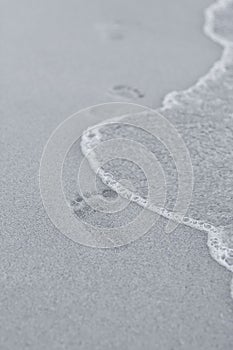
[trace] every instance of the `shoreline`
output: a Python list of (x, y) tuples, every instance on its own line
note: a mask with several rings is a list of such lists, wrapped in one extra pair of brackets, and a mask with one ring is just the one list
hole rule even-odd
[[(221, 226), (217, 227), (207, 221), (194, 219), (190, 217), (184, 217), (179, 214), (165, 209), (167, 208), (153, 206), (153, 203), (145, 203), (145, 200), (131, 191), (122, 186), (120, 183), (113, 179), (113, 182), (102, 170), (99, 175), (104, 184), (120, 195), (120, 196), (133, 202), (144, 208), (152, 211), (166, 219), (170, 219), (180, 224), (202, 231), (208, 235), (207, 244), (211, 256), (216, 262), (230, 271), (233, 272), (233, 266), (227, 263), (227, 261), (222, 259), (222, 255), (227, 249), (231, 255), (231, 249), (226, 247), (223, 239), (224, 231)], [(195, 84), (186, 89), (178, 91), (172, 91), (165, 96), (162, 103), (162, 107), (155, 109), (156, 112), (170, 110), (181, 102), (176, 97), (183, 96), (187, 96), (192, 95), (195, 91), (207, 86), (208, 81), (214, 81), (220, 77), (225, 72), (227, 63), (232, 61), (233, 45), (230, 40), (228, 40), (217, 34), (214, 29), (215, 12), (226, 7), (233, 2), (232, 0), (218, 0), (208, 7), (205, 11), (205, 21), (203, 29), (204, 34), (223, 48), (222, 54), (219, 60), (215, 62), (206, 74), (198, 79)], [(97, 160), (93, 154), (91, 158), (88, 154), (91, 148), (87, 147), (94, 141), (94, 145), (101, 141), (101, 134), (99, 131), (103, 123), (123, 120), (127, 116), (123, 115), (122, 117), (111, 119), (107, 119), (100, 123), (92, 126), (83, 132), (81, 144), (82, 153), (88, 160), (90, 166), (95, 173), (99, 166)], [(89, 141), (86, 135), (89, 130), (94, 131), (94, 135)], [(233, 297), (233, 280), (232, 278), (231, 287), (231, 297)]]

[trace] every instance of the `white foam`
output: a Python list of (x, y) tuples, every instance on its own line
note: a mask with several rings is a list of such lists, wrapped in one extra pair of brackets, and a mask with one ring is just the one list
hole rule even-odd
[(232, 62), (232, 53), (233, 43), (225, 39), (218, 35), (214, 32), (214, 28), (215, 12), (226, 7), (233, 1), (231, 0), (219, 0), (213, 4), (205, 10), (205, 18), (204, 33), (214, 41), (223, 47), (223, 52), (221, 57), (211, 68), (207, 73), (207, 74), (199, 78), (196, 83), (187, 89), (180, 92), (178, 91), (173, 91), (167, 94), (164, 99), (162, 103), (162, 109), (169, 109), (179, 104), (179, 100), (177, 98), (178, 95), (182, 94), (183, 96), (187, 96), (191, 94), (196, 90), (207, 84), (208, 80), (215, 81), (225, 72), (227, 64)]
[[(138, 204), (143, 207), (156, 213), (166, 218), (196, 229), (200, 230), (208, 234), (208, 240), (207, 244), (211, 255), (218, 263), (226, 268), (233, 273), (233, 250), (226, 245), (224, 239), (224, 230), (209, 223), (180, 215), (179, 213), (175, 213), (164, 208), (157, 207), (143, 198), (127, 189), (114, 179), (111, 174), (107, 173), (102, 169), (98, 174), (106, 185), (123, 197)], [(165, 110), (170, 109), (180, 103), (178, 97), (182, 95), (188, 97), (192, 95), (196, 91), (207, 85), (209, 81), (214, 81), (220, 77), (226, 70), (226, 65), (232, 62), (233, 43), (214, 32), (214, 28), (215, 12), (228, 6), (228, 4), (232, 3), (232, 0), (219, 0), (206, 9), (205, 14), (205, 19), (204, 33), (223, 47), (223, 52), (220, 60), (216, 62), (206, 75), (202, 77), (191, 87), (181, 92), (175, 91), (171, 92), (164, 98), (161, 110)], [(90, 128), (83, 133), (81, 144), (83, 154), (88, 158), (90, 165), (95, 172), (99, 168), (97, 160), (93, 154), (90, 157), (90, 150), (101, 141), (101, 135), (100, 131), (102, 124), (100, 124)], [(231, 288), (231, 295), (233, 299), (233, 281), (232, 279)], [(124, 116), (116, 119), (118, 120), (124, 118)]]

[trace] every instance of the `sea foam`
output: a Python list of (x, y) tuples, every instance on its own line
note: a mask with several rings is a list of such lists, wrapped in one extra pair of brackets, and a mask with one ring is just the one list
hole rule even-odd
[[(233, 165), (231, 148), (233, 144), (233, 19), (233, 0), (220, 0), (212, 5), (206, 10), (204, 31), (206, 35), (223, 47), (223, 52), (220, 60), (216, 62), (207, 74), (199, 79), (195, 84), (185, 91), (174, 91), (168, 94), (164, 99), (162, 107), (158, 111), (177, 126), (190, 152), (195, 174), (195, 183), (192, 203), (186, 217), (165, 207), (160, 207), (154, 204), (139, 194), (129, 190), (116, 180), (110, 172), (101, 168), (98, 173), (103, 183), (123, 197), (166, 218), (207, 233), (208, 237), (207, 243), (211, 256), (221, 265), (233, 272), (233, 227), (232, 223), (233, 197), (232, 193), (233, 179)], [(109, 139), (109, 132), (103, 124), (99, 124), (90, 128), (83, 133), (81, 144), (82, 151), (95, 172), (99, 167), (98, 158), (93, 151), (96, 146), (103, 141)], [(112, 122), (127, 121), (128, 115), (108, 120)], [(233, 298), (233, 280), (231, 286), (231, 295)], [(142, 112), (141, 117), (145, 118)]]

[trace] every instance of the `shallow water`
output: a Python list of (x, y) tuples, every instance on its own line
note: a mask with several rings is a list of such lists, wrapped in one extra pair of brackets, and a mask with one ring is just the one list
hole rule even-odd
[[(221, 59), (213, 67), (207, 75), (202, 78), (193, 86), (187, 90), (179, 92), (174, 92), (166, 96), (162, 109), (157, 110), (162, 114), (174, 125), (184, 141), (190, 154), (194, 175), (194, 186), (191, 201), (185, 219), (179, 217), (179, 213), (172, 213), (178, 189), (178, 181), (173, 160), (160, 144), (144, 131), (134, 127), (125, 125), (122, 123), (134, 123), (140, 115), (132, 114), (122, 118), (115, 119), (115, 124), (100, 125), (91, 129), (91, 137), (85, 132), (82, 142), (82, 149), (92, 167), (96, 162), (100, 164), (104, 162), (103, 152), (98, 153), (97, 146), (102, 142), (119, 138), (133, 140), (141, 143), (156, 155), (166, 175), (167, 199), (163, 206), (150, 200), (149, 205), (143, 198), (143, 193), (146, 181), (137, 169), (132, 170), (132, 163), (123, 161), (113, 161), (104, 166), (104, 170), (98, 174), (107, 185), (124, 197), (127, 191), (119, 184), (119, 180), (133, 173), (138, 179), (137, 193), (130, 191), (127, 195), (133, 202), (146, 207), (157, 213), (189, 226), (199, 229), (208, 233), (208, 246), (212, 257), (219, 263), (233, 272), (233, 169), (233, 61), (233, 1), (220, 1), (207, 9), (205, 31), (213, 40), (222, 45), (224, 50)], [(156, 122), (156, 116), (151, 112), (141, 114), (141, 127), (149, 131)], [(111, 174), (115, 180), (109, 183), (106, 173)], [(132, 150), (128, 154), (132, 159)], [(88, 155), (90, 149), (95, 151)], [(143, 181), (143, 187), (139, 184)]]

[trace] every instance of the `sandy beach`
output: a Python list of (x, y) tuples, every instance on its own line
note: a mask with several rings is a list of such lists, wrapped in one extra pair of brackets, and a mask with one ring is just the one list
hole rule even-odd
[[(231, 164), (232, 116), (231, 79), (224, 75), (217, 88), (212, 85), (213, 95), (203, 89), (204, 101), (217, 101), (213, 109), (210, 104), (195, 103), (196, 93), (192, 91), (186, 100), (181, 93), (177, 93), (177, 109), (162, 108), (162, 101), (169, 92), (185, 90), (194, 85), (221, 57), (223, 48), (204, 34), (204, 10), (214, 2), (207, 0), (171, 2), (158, 0), (142, 2), (136, 1), (72, 1), (66, 2), (50, 0), (38, 2), (2, 2), (1, 67), (2, 108), (1, 119), (1, 220), (0, 289), (0, 348), (4, 350), (47, 349), (89, 350), (130, 349), (190, 350), (233, 349), (233, 301), (230, 290), (232, 273), (214, 261), (207, 246), (207, 235), (199, 230), (179, 224), (171, 235), (165, 234), (166, 218), (160, 217), (147, 233), (130, 244), (112, 249), (102, 249), (87, 247), (69, 239), (52, 224), (42, 203), (39, 186), (39, 167), (44, 146), (54, 129), (69, 116), (81, 109), (100, 103), (122, 101), (136, 103), (161, 110), (169, 120), (173, 121), (186, 143), (193, 161), (196, 180), (193, 199), (187, 214), (217, 224), (231, 226), (231, 200), (226, 198), (231, 189), (232, 168), (221, 163), (222, 149), (226, 150), (225, 164)], [(107, 226), (125, 223), (139, 210), (132, 204), (124, 216), (104, 217), (86, 210), (78, 213), (85, 220)], [(83, 156), (78, 143), (71, 153), (65, 172), (65, 189), (72, 199), (73, 189), (70, 178)], [(213, 136), (214, 151), (207, 154), (209, 144), (205, 130)], [(230, 23), (225, 31), (215, 27), (233, 42)], [(98, 181), (99, 192), (111, 197), (104, 184)], [(231, 63), (225, 72), (231, 74)]]

